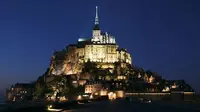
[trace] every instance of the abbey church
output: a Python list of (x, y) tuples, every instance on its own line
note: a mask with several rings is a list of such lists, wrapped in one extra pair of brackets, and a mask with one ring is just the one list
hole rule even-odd
[[(73, 71), (72, 69), (75, 67), (77, 67), (77, 63), (83, 63), (89, 61), (97, 63), (101, 63), (101, 68), (112, 68), (115, 66), (113, 65), (115, 62), (119, 62), (126, 65), (127, 64), (131, 65), (132, 63), (131, 56), (127, 51), (127, 50), (123, 48), (119, 48), (119, 47), (114, 37), (106, 32), (104, 33), (102, 33), (99, 25), (98, 8), (99, 7), (96, 7), (96, 11), (95, 22), (92, 32), (92, 37), (88, 39), (80, 38), (78, 40), (77, 44), (71, 44), (66, 47), (65, 52), (67, 52), (62, 55), (65, 55), (66, 59), (65, 58), (65, 63), (60, 65), (61, 66), (55, 67), (58, 69), (53, 71), (52, 70), (52, 74), (61, 74), (64, 70), (65, 72), (65, 74), (75, 74), (79, 71)], [(53, 57), (52, 61), (55, 60), (56, 57)]]

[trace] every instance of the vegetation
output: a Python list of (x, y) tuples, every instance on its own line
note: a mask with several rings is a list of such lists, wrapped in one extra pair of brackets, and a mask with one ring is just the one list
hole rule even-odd
[(66, 78), (67, 77), (59, 76), (54, 76), (54, 78), (51, 82), (47, 83), (46, 89), (45, 93), (51, 96), (54, 95), (56, 95), (56, 97), (61, 96), (68, 96), (69, 91), (69, 87), (68, 82)]

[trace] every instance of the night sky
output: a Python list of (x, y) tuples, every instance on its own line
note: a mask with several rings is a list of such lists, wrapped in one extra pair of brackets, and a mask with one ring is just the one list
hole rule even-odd
[(133, 64), (142, 67), (146, 70), (150, 69), (157, 72), (166, 79), (183, 79), (188, 83), (196, 90), (200, 92), (199, 82), (200, 76), (199, 72), (200, 62), (200, 1), (198, 0), (95, 0), (25, 0), (1, 0), (0, 3), (0, 83), (0, 90), (18, 82), (28, 82), (36, 80), (39, 76), (43, 74), (49, 65), (51, 56), (55, 50), (61, 50), (70, 43), (75, 43), (79, 37), (91, 37), (95, 14), (95, 6), (99, 5), (99, 10), (100, 26), (104, 33), (106, 30), (116, 37), (116, 40), (120, 47), (126, 48), (131, 53)]

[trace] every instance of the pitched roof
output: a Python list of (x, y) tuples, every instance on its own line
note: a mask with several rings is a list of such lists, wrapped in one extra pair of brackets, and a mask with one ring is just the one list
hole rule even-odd
[(94, 30), (100, 30), (100, 28), (98, 24), (96, 24), (93, 29)]
[(17, 83), (16, 85), (15, 83), (15, 88), (33, 88), (34, 86), (34, 84), (24, 83)]

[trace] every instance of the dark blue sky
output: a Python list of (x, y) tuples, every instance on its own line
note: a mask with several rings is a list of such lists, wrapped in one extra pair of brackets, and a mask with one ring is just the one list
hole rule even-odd
[(200, 4), (199, 0), (120, 0), (50, 0), (46, 1), (42, 0), (2, 0), (0, 3), (0, 59), (0, 89), (4, 88), (11, 84), (18, 82), (27, 82), (36, 80), (38, 76), (42, 75), (48, 66), (52, 54), (54, 50), (60, 50), (70, 43), (75, 43), (78, 38), (91, 36), (95, 13), (95, 6), (98, 5), (99, 9), (100, 25), (102, 30), (109, 32), (116, 37), (117, 42), (120, 46), (128, 49), (132, 56), (133, 63), (138, 66), (155, 71), (167, 79), (183, 79), (197, 90), (200, 91), (199, 84), (200, 74), (199, 76), (200, 58), (200, 8)]

